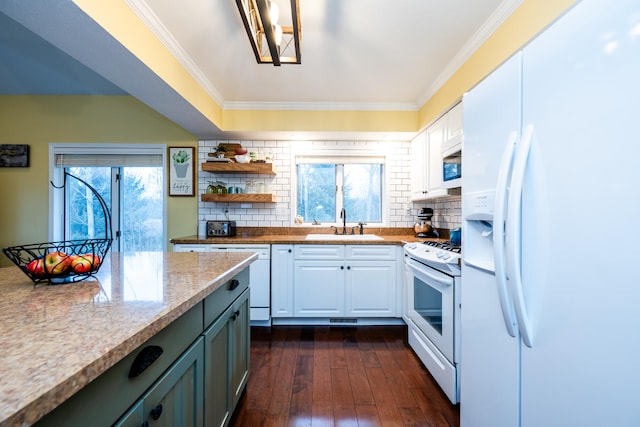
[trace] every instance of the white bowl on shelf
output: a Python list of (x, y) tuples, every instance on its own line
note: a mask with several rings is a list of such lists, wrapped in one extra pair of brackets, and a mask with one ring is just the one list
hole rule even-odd
[(235, 158), (236, 162), (241, 163), (249, 163), (250, 161), (250, 156), (248, 155), (236, 155)]

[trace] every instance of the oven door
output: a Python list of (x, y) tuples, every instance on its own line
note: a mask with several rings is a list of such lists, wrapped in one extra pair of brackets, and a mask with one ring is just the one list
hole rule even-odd
[(407, 282), (407, 316), (441, 352), (452, 364), (456, 362), (454, 355), (454, 300), (454, 278), (410, 258), (407, 258)]

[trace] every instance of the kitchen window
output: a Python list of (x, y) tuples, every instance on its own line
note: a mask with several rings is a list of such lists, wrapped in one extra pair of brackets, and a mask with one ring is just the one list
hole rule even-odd
[[(164, 217), (165, 207), (164, 146), (112, 146), (51, 144), (52, 182), (58, 185), (62, 184), (64, 170), (82, 179), (95, 188), (109, 206), (112, 218), (113, 251), (155, 251), (164, 250), (166, 233)], [(50, 189), (53, 206), (50, 227), (53, 240), (69, 240), (105, 237), (103, 213), (96, 199), (83, 184), (73, 179), (69, 179), (65, 190)]]
[(304, 224), (316, 222), (341, 224), (340, 211), (345, 208), (348, 223), (382, 224), (383, 220), (383, 190), (385, 158), (381, 156), (305, 156), (296, 156), (296, 215), (302, 216)]

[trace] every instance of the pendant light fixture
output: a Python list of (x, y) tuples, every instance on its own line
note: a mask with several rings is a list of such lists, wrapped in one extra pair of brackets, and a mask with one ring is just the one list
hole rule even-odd
[(273, 0), (235, 0), (251, 45), (258, 63), (272, 63), (275, 67), (284, 64), (301, 64), (301, 58), (300, 46), (301, 38), (299, 7), (299, 0), (290, 0), (291, 16), (291, 25), (283, 25), (278, 23), (280, 19), (280, 8)]

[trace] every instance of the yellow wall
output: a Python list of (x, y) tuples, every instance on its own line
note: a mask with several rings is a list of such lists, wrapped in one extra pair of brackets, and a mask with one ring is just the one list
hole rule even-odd
[(419, 129), (423, 128), (439, 116), (458, 99), (507, 59), (576, 2), (576, 0), (525, 0), (514, 12), (472, 55), (436, 93), (419, 109)]
[(73, 0), (75, 4), (102, 26), (219, 128), (228, 131), (317, 131), (414, 132), (423, 128), (439, 116), (459, 98), (574, 3), (577, 0), (524, 0), (514, 13), (488, 39), (417, 112), (347, 111), (242, 111), (224, 110), (212, 100), (126, 4), (123, 0), (107, 2), (97, 2), (93, 0)]
[[(174, 146), (197, 146), (197, 139), (192, 135), (130, 96), (0, 96), (0, 144), (29, 144), (29, 168), (0, 168), (0, 247), (48, 241), (48, 142), (111, 143), (159, 143)], [(196, 234), (197, 208), (197, 197), (168, 197), (167, 225), (169, 237)], [(3, 254), (0, 258), (0, 266), (12, 265)]]

